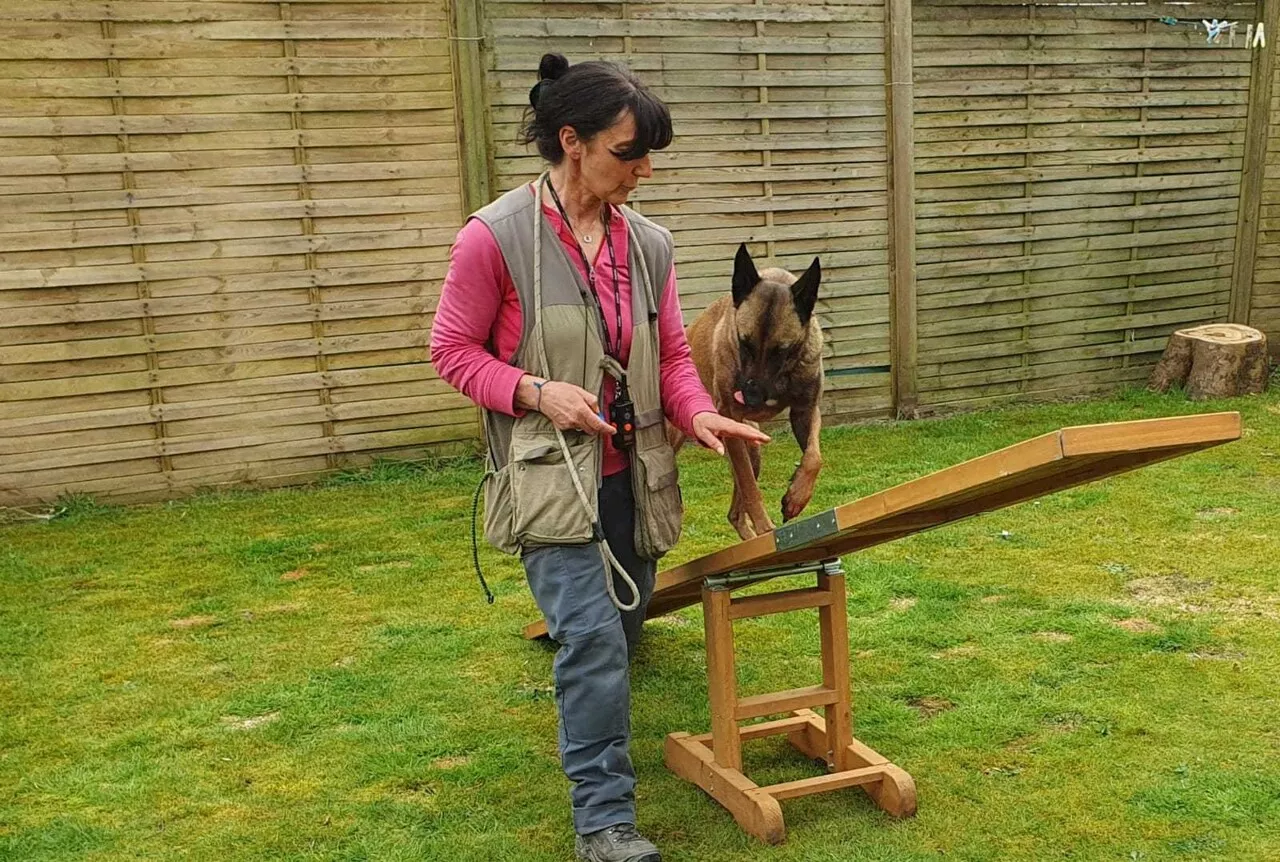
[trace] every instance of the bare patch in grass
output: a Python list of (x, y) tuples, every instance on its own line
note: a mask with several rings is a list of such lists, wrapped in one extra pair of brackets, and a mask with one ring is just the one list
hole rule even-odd
[(1005, 600), (1006, 596), (1002, 595), (990, 595), (983, 597), (980, 601), (984, 604), (995, 604)]
[(962, 644), (947, 649), (933, 655), (933, 657), (943, 659), (955, 659), (972, 658), (981, 655), (981, 650), (977, 645), (971, 644)]
[(210, 615), (198, 615), (169, 621), (173, 628), (186, 629), (205, 627), (216, 624), (218, 621), (217, 617)]
[(280, 576), (280, 581), (293, 582), (300, 580), (309, 574), (305, 567), (293, 570), (285, 573)]
[(914, 597), (896, 597), (891, 601), (889, 606), (891, 610), (898, 612), (909, 610), (917, 604), (918, 599)]
[(1153, 606), (1172, 606), (1189, 610), (1188, 597), (1205, 594), (1214, 584), (1210, 581), (1196, 581), (1188, 578), (1179, 571), (1172, 574), (1136, 579), (1126, 584), (1125, 589), (1138, 602)]
[(235, 716), (223, 716), (222, 721), (232, 729), (241, 730), (250, 730), (276, 721), (280, 716), (280, 711), (274, 711), (263, 715), (246, 718)]
[(1196, 517), (1201, 520), (1213, 521), (1224, 520), (1238, 514), (1239, 510), (1231, 507), (1216, 507), (1197, 510)]
[(1122, 620), (1113, 621), (1114, 625), (1127, 631), (1137, 633), (1151, 633), (1163, 631), (1162, 627), (1145, 619), (1135, 617)]
[(468, 756), (448, 756), (435, 759), (431, 765), (434, 769), (442, 770), (449, 770), (458, 768), (469, 764), (472, 759)]
[(989, 767), (983, 770), (983, 774), (988, 776), (1010, 778), (1017, 777), (1023, 770), (1022, 766), (1012, 765), (1007, 766), (999, 766)]
[(1189, 659), (1199, 660), (1233, 662), (1238, 662), (1247, 658), (1246, 654), (1242, 652), (1229, 650), (1217, 650), (1210, 648), (1210, 649), (1185, 653)]
[(926, 696), (912, 699), (907, 702), (926, 719), (930, 719), (943, 712), (953, 709), (955, 705), (946, 698), (934, 696)]
[(1260, 617), (1273, 620), (1280, 619), (1280, 599), (1270, 595), (1252, 596), (1221, 596), (1212, 594), (1213, 582), (1193, 580), (1178, 572), (1167, 575), (1138, 579), (1127, 584), (1126, 589), (1139, 604), (1156, 607), (1170, 608), (1189, 614), (1218, 613), (1239, 617)]
[(1074, 637), (1067, 633), (1055, 631), (1042, 631), (1034, 634), (1033, 637), (1040, 641), (1056, 643), (1064, 643), (1073, 641)]

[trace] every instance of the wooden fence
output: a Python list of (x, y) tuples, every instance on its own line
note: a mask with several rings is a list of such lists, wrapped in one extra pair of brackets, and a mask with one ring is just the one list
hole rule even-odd
[(291, 483), (378, 452), (421, 452), (425, 444), (458, 439), (458, 427), (475, 427), (472, 410), (436, 378), (424, 355), (431, 311), (462, 209), (449, 17), (447, 3), (51, 2), (0, 1), (0, 457), (0, 503), (46, 498), (71, 490), (117, 498), (148, 498), (235, 482)]
[[(827, 335), (827, 415), (834, 421), (1085, 392), (1142, 380), (1173, 327), (1231, 317), (1280, 333), (1280, 151), (1267, 130), (1280, 111), (1272, 54), (1246, 45), (1245, 25), (1265, 19), (1275, 41), (1277, 0), (1219, 5), (1068, 5), (996, 0), (794, 0), (783, 2), (462, 0), (425, 2), (0, 2), (0, 504), (22, 504), (75, 490), (113, 499), (156, 498), (229, 483), (292, 483), (347, 465), (475, 443), (476, 411), (436, 377), (425, 357), (432, 314), (452, 238), (465, 213), (538, 172), (538, 160), (514, 139), (541, 52), (626, 61), (671, 104), (678, 136), (635, 205), (673, 230), (687, 320), (727, 289), (733, 249), (745, 240), (757, 255), (797, 268), (819, 254), (826, 275), (819, 310)], [(1207, 44), (1201, 18), (1239, 20), (1235, 43)]]

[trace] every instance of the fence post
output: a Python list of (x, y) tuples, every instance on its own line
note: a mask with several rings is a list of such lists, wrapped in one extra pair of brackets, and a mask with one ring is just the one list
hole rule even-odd
[(457, 122), (464, 212), (460, 214), (460, 220), (491, 201), (492, 185), (490, 174), (491, 164), (485, 106), (486, 94), (482, 56), (483, 35), (482, 0), (453, 0), (452, 6), (454, 39), (453, 63), (458, 110)]
[(1250, 320), (1258, 236), (1260, 228), (1259, 219), (1265, 169), (1274, 67), (1274, 41), (1280, 36), (1277, 30), (1280, 26), (1280, 0), (1259, 0), (1262, 21), (1265, 25), (1266, 37), (1273, 41), (1273, 45), (1253, 49), (1253, 55), (1243, 164), (1238, 202), (1235, 251), (1231, 287), (1229, 321), (1248, 325)]
[(913, 96), (912, 44), (912, 0), (886, 0), (886, 105), (887, 109), (889, 266), (890, 294), (890, 354), (893, 404), (898, 417), (912, 417), (915, 413), (918, 401), (917, 383), (916, 272), (915, 247)]
[[(492, 201), (491, 163), (486, 108), (487, 99), (482, 55), (483, 39), (482, 0), (452, 0), (452, 67), (457, 110), (456, 121), (462, 201), (462, 209), (458, 218), (459, 226), (470, 214)], [(486, 434), (482, 412), (476, 408), (476, 438), (485, 446)]]

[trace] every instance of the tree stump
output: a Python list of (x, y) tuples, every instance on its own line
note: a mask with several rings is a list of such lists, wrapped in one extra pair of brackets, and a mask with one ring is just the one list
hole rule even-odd
[(1185, 383), (1186, 395), (1193, 400), (1262, 393), (1267, 387), (1269, 372), (1267, 338), (1262, 332), (1247, 326), (1227, 323), (1205, 325), (1176, 331), (1171, 336), (1164, 352), (1149, 380), (1149, 389), (1164, 393), (1173, 385)]

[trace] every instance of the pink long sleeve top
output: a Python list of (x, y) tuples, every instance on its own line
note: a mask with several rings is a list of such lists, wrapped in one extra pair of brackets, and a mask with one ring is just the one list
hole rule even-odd
[[(495, 237), (484, 222), (472, 218), (460, 231), (451, 250), (450, 262), (430, 336), (430, 359), (442, 379), (487, 410), (518, 416), (522, 413), (514, 404), (517, 385), (526, 371), (508, 363), (519, 344), (522, 328), (522, 313), (517, 293)], [(699, 379), (685, 335), (673, 266), (659, 304), (658, 323), (661, 399), (665, 415), (691, 438), (693, 417), (699, 412), (715, 411), (714, 404)], [(617, 338), (614, 292), (614, 263), (622, 316), (621, 361), (626, 366), (631, 344), (631, 276), (628, 233), (624, 216), (615, 211), (610, 221), (614, 256), (602, 247), (592, 265), (597, 290), (611, 338)], [(588, 275), (571, 231), (554, 207), (543, 206), (544, 212), (584, 280)], [(627, 457), (605, 437), (603, 473), (609, 476), (628, 467)], [(603, 408), (606, 419), (613, 397), (614, 381), (606, 376)]]

